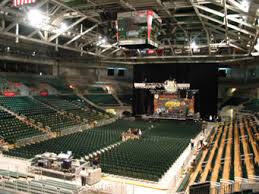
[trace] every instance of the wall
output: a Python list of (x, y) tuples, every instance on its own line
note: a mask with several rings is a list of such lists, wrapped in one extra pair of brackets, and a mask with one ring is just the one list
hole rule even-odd
[[(76, 68), (70, 67), (59, 66), (59, 76), (64, 77), (70, 84), (75, 85), (86, 85), (99, 83), (103, 83), (103, 84), (112, 86), (118, 93), (128, 93), (128, 94), (132, 93), (132, 88), (133, 72), (132, 67), (128, 66), (112, 66), (114, 65), (100, 66), (98, 69), (98, 63), (97, 65), (96, 63), (97, 67), (87, 67), (86, 63), (86, 67), (82, 68), (74, 67)], [(115, 68), (115, 72), (114, 76), (108, 76), (107, 72), (107, 68)], [(125, 73), (123, 77), (119, 76), (118, 75), (118, 69), (121, 68), (125, 69)]]

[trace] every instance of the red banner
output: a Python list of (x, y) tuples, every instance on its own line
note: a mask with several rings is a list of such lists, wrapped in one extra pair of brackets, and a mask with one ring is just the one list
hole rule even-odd
[(40, 96), (48, 96), (48, 91), (40, 91)]
[(35, 3), (36, 0), (13, 0), (13, 5), (16, 6), (21, 6), (25, 4), (30, 4)]
[(17, 96), (16, 95), (16, 93), (12, 91), (5, 91), (4, 94), (4, 96), (9, 97)]

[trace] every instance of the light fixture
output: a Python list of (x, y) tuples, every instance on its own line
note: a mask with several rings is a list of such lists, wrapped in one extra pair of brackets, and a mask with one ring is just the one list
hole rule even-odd
[(236, 90), (236, 88), (231, 88), (231, 93), (234, 93)]
[(27, 18), (29, 22), (32, 26), (40, 28), (47, 24), (49, 20), (50, 19), (41, 12), (41, 11), (34, 9), (30, 10), (28, 13)]
[(248, 12), (249, 8), (249, 2), (246, 0), (242, 0), (241, 3), (241, 7), (244, 11)]
[(198, 47), (196, 43), (196, 42), (193, 41), (191, 44), (191, 48), (195, 51), (199, 48)]
[(42, 72), (40, 72), (39, 75), (42, 76)]
[(65, 31), (68, 27), (66, 23), (62, 22), (60, 26), (60, 30), (63, 31)]
[[(98, 46), (100, 46), (106, 43), (107, 43), (107, 38), (105, 37), (100, 39), (99, 39), (96, 44)], [(99, 38), (100, 38), (100, 37), (99, 36)]]

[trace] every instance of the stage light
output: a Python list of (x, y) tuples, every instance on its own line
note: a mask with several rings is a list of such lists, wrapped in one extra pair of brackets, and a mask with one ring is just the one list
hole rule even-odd
[(68, 27), (66, 23), (62, 22), (60, 26), (60, 30), (63, 31), (65, 31)]
[(242, 2), (241, 0), (241, 7), (244, 11), (248, 12), (249, 8), (249, 2), (247, 0), (243, 0)]
[(198, 48), (195, 42), (192, 42), (191, 44), (191, 48), (195, 50)]
[[(107, 38), (105, 37), (101, 39), (98, 40), (100, 41), (97, 41), (96, 45), (99, 46), (103, 45), (103, 44), (107, 43)], [(100, 37), (99, 36), (99, 38), (100, 38)]]
[(102, 44), (106, 43), (107, 41), (106, 37), (105, 39), (104, 37), (101, 41)]
[(236, 90), (236, 88), (231, 88), (231, 93), (234, 93)]
[(28, 20), (31, 25), (35, 27), (40, 27), (38, 28), (42, 27), (48, 23), (49, 19), (48, 17), (43, 14), (43, 13), (38, 10), (33, 9), (29, 11), (27, 17)]

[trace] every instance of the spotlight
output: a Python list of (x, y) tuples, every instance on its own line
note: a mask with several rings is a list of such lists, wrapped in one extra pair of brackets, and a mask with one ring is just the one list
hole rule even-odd
[(231, 93), (234, 93), (236, 90), (236, 88), (231, 88)]
[(241, 6), (244, 11), (248, 12), (249, 8), (249, 2), (246, 0), (242, 0), (241, 2)]
[(66, 23), (62, 22), (60, 26), (60, 30), (63, 31), (67, 29), (68, 27)]
[(195, 42), (192, 42), (191, 44), (191, 48), (195, 50), (198, 48)]
[(48, 23), (49, 18), (43, 14), (43, 13), (38, 10), (33, 9), (29, 11), (27, 17), (28, 20), (31, 25), (35, 27), (42, 27)]
[(102, 46), (101, 45), (106, 43), (107, 42), (107, 38), (105, 36), (104, 38), (97, 40), (99, 41), (95, 44), (98, 46)]

